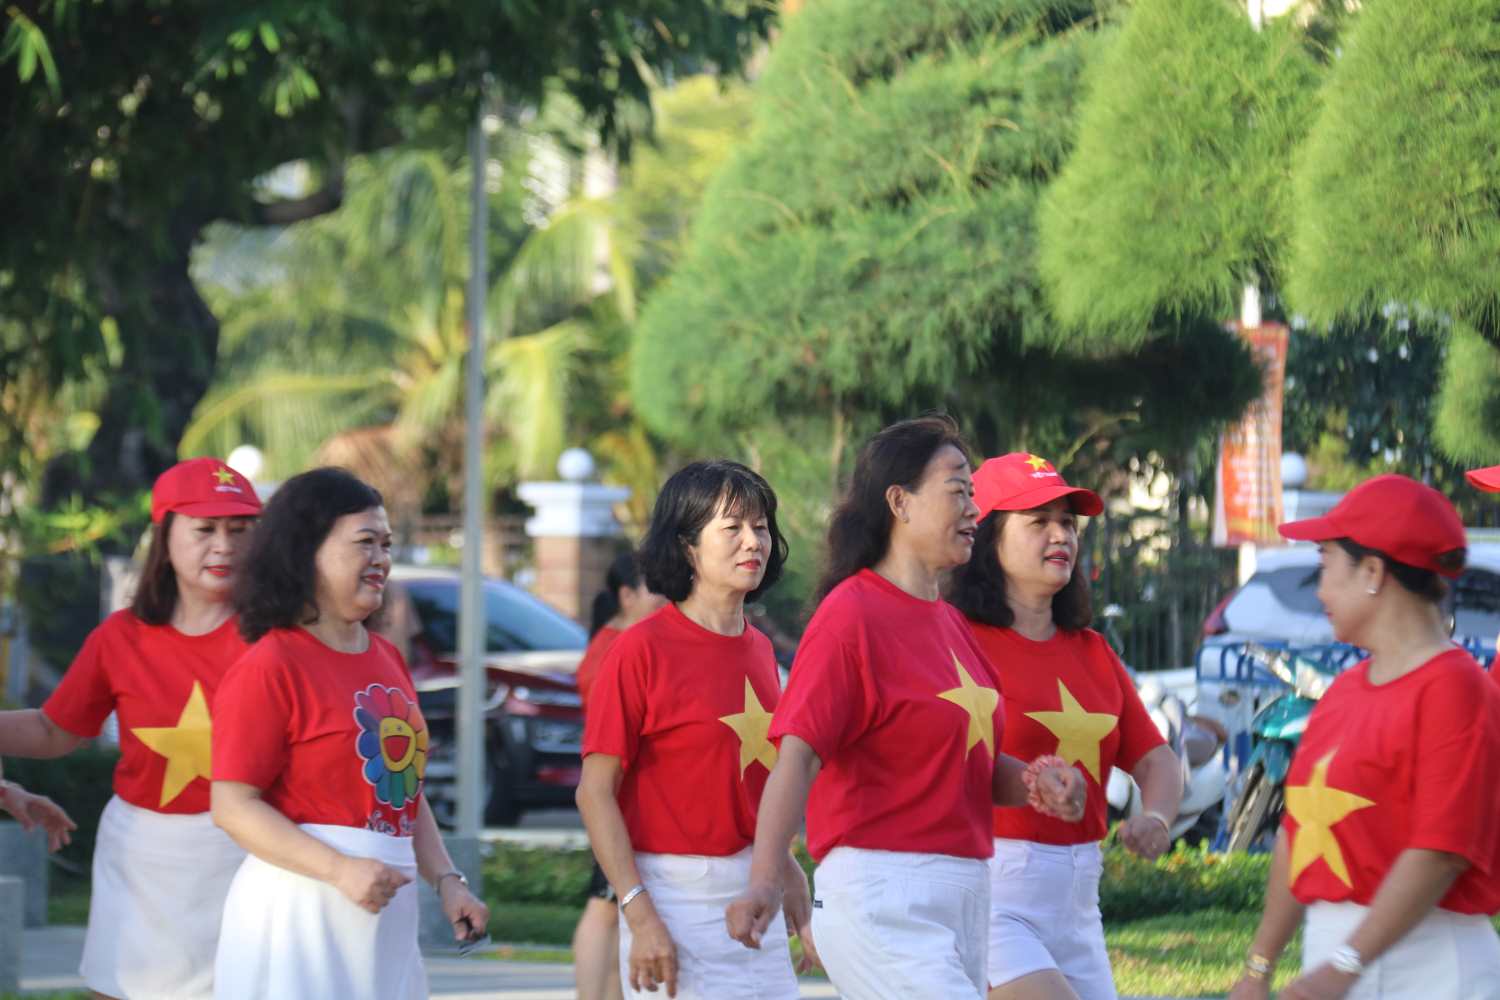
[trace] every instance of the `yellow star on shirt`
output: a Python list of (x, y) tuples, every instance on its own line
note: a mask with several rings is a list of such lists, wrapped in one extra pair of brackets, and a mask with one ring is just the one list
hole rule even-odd
[(1040, 457), (1033, 454), (1029, 454), (1025, 461), (1036, 471), (1040, 471), (1045, 470), (1049, 463), (1046, 459)]
[(233, 483), (235, 478), (233, 472), (226, 468), (221, 468), (214, 471), (213, 474), (220, 485), (227, 485)]
[(1097, 783), (1103, 783), (1100, 760), (1100, 743), (1117, 727), (1118, 717), (1112, 714), (1087, 712), (1059, 678), (1058, 683), (1060, 710), (1053, 712), (1040, 711), (1024, 713), (1058, 737), (1057, 755), (1070, 763), (1077, 763), (1084, 767)]
[(1352, 888), (1352, 884), (1340, 845), (1332, 828), (1353, 812), (1376, 805), (1373, 801), (1352, 793), (1327, 786), (1327, 771), (1336, 752), (1336, 748), (1315, 763), (1310, 780), (1304, 785), (1287, 787), (1285, 794), (1286, 810), (1297, 822), (1298, 828), (1293, 837), (1289, 881), (1293, 883), (1307, 867), (1321, 858), (1345, 886)]
[(744, 710), (740, 713), (723, 716), (719, 720), (733, 730), (740, 739), (740, 770), (742, 779), (750, 763), (758, 760), (768, 771), (774, 768), (778, 755), (777, 748), (767, 739), (773, 716), (763, 708), (755, 693), (748, 677), (745, 681)]
[(197, 777), (208, 779), (211, 775), (211, 720), (206, 700), (199, 682), (194, 681), (192, 690), (180, 714), (176, 725), (172, 727), (136, 727), (131, 732), (153, 751), (168, 759), (162, 786), (160, 806), (164, 807), (174, 799)]
[(994, 738), (993, 715), (999, 703), (999, 692), (993, 688), (980, 685), (974, 681), (954, 652), (949, 649), (961, 686), (938, 693), (938, 697), (956, 704), (967, 712), (969, 717), (965, 753), (982, 741), (993, 758), (994, 752)]

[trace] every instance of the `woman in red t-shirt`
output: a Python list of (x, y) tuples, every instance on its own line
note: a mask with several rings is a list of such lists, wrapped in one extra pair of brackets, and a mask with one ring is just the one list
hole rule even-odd
[(1078, 516), (1098, 515), (1103, 504), (1094, 492), (1069, 486), (1048, 461), (1028, 453), (1013, 453), (985, 461), (973, 476), (979, 514), (974, 557), (954, 576), (949, 599), (965, 614), (977, 642), (997, 671), (1005, 699), (1004, 751), (1023, 760), (1051, 753), (1082, 769), (1088, 781), (1084, 821), (1066, 824), (1027, 808), (995, 808), (988, 961), (989, 1000), (1015, 997), (1102, 1000), (1116, 998), (1097, 901), (1102, 862), (1098, 844), (1107, 833), (1106, 783), (1113, 766), (1129, 771), (1141, 787), (1145, 810), (1121, 826), (1120, 841), (1140, 856), (1154, 860), (1170, 846), (1170, 828), (1182, 796), (1182, 769), (1141, 702), (1130, 676), (1102, 636), (1091, 629), (1090, 587), (1078, 565)]
[[(619, 554), (607, 570), (604, 588), (596, 595), (591, 608), (590, 641), (575, 674), (585, 713), (588, 709), (589, 694), (608, 650), (623, 631), (661, 607), (664, 599), (646, 586), (635, 551)], [(584, 910), (575, 929), (572, 942), (578, 1000), (614, 1000), (621, 996), (617, 905), (613, 888), (595, 859)]]
[(817, 592), (822, 598), (797, 651), (791, 677), (770, 732), (781, 753), (763, 798), (749, 889), (725, 914), (732, 936), (757, 948), (768, 917), (779, 908), (782, 860), (806, 806), (809, 849), (818, 862), (813, 929), (825, 967), (840, 994), (852, 1000), (958, 1000), (984, 997), (992, 804), (1022, 806), (1029, 800), (1071, 821), (1083, 815), (1084, 779), (1074, 768), (1040, 758), (1030, 766), (999, 751), (1004, 724), (998, 680), (961, 614), (939, 596), (940, 580), (970, 558), (977, 514), (967, 451), (951, 419), (926, 416), (887, 427), (866, 444), (856, 462), (850, 486), (829, 524), (829, 565)]
[(229, 671), (215, 701), (217, 732), (213, 747), (212, 818), (249, 853), (228, 891), (215, 970), (217, 1000), (360, 998), (364, 1000), (416, 1000), (428, 995), (417, 939), (417, 875), (431, 883), (459, 941), (482, 936), (489, 914), (451, 863), (421, 789), (430, 739), (405, 665), (390, 642), (366, 629), (366, 621), (380, 609), (391, 563), (389, 522), (379, 493), (344, 470), (323, 467), (284, 482), (268, 505), (248, 556), (236, 599), (242, 633), (253, 645)]
[(787, 949), (787, 930), (804, 935), (810, 909), (806, 878), (784, 846), (774, 877), (788, 888), (785, 924), (779, 913), (768, 936), (775, 944), (759, 954), (745, 951), (724, 933), (722, 911), (747, 880), (756, 810), (776, 752), (767, 735), (779, 694), (779, 677), (770, 642), (745, 618), (744, 605), (764, 593), (779, 577), (788, 551), (776, 522), (777, 497), (763, 478), (738, 462), (693, 462), (672, 476), (662, 488), (639, 556), (647, 585), (672, 602), (624, 632), (612, 645), (590, 696), (585, 728), (583, 773), (576, 797), (596, 856), (619, 896), (621, 976), (633, 997), (665, 987), (668, 995), (695, 1000), (792, 1000), (799, 992)]
[(1301, 977), (1278, 995), (1284, 998), (1343, 998), (1494, 1000), (1500, 997), (1500, 941), (1488, 918), (1500, 909), (1500, 693), (1469, 655), (1450, 641), (1442, 601), (1465, 564), (1466, 534), (1456, 511), (1441, 494), (1402, 475), (1382, 475), (1359, 484), (1323, 517), (1280, 525), (1283, 537), (1319, 543), (1321, 568), (1317, 593), (1337, 639), (1368, 650), (1369, 658), (1340, 675), (1316, 704), (1285, 781), (1285, 813), (1273, 856), (1264, 911), (1233, 1000), (1268, 998), (1271, 969), (1299, 923), (1304, 921)]
[(252, 523), (262, 509), (250, 482), (215, 458), (197, 458), (174, 465), (158, 478), (152, 488), (152, 530), (147, 554), (131, 607), (112, 614), (88, 636), (62, 681), (40, 709), (0, 713), (0, 754), (57, 758), (97, 735), (112, 713), (117, 720), (121, 755), (113, 776), (114, 795), (101, 814), (93, 860), (89, 919), (80, 972), (96, 996), (210, 998), (213, 991), (213, 964), (224, 897), (244, 853), (212, 823), (209, 813), (210, 704), (223, 675), (247, 647), (238, 634), (230, 599)]

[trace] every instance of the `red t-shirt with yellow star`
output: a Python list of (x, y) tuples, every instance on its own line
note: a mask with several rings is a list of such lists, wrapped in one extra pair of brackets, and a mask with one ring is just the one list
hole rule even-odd
[(95, 738), (112, 711), (117, 715), (121, 753), (113, 778), (114, 793), (133, 806), (165, 813), (186, 814), (207, 812), (210, 804), (210, 707), (217, 688), (228, 669), (248, 648), (240, 637), (234, 616), (213, 631), (193, 637), (167, 625), (147, 625), (127, 609), (112, 614), (92, 632), (41, 711), (60, 728), (80, 738)]
[(371, 632), (367, 650), (350, 654), (333, 649), (302, 628), (270, 630), (230, 669), (215, 701), (216, 736), (213, 755), (213, 780), (246, 783), (262, 790), (263, 799), (294, 822), (355, 827), (394, 836), (412, 836), (418, 810), (430, 739), (406, 668), (393, 644)]
[(777, 751), (766, 735), (781, 691), (770, 640), (747, 622), (740, 636), (724, 636), (699, 626), (670, 603), (623, 632), (609, 649), (592, 690), (586, 716), (583, 753), (617, 756), (624, 767), (617, 798), (634, 848), (637, 852), (723, 856), (735, 855), (753, 842), (758, 804)]
[(998, 681), (962, 615), (945, 601), (915, 598), (872, 571), (863, 570), (836, 586), (818, 607), (800, 644), (791, 677), (771, 730), (773, 740), (793, 735), (808, 743), (823, 763), (810, 792), (807, 819), (809, 851), (819, 861), (836, 846), (988, 859), (994, 851), (990, 830), (994, 763), (1004, 725)]
[(1005, 725), (1001, 751), (1026, 762), (1052, 753), (1075, 765), (1086, 774), (1087, 798), (1083, 821), (1071, 824), (1027, 807), (995, 807), (993, 836), (1056, 845), (1071, 845), (1100, 840), (1107, 834), (1107, 804), (1104, 786), (1114, 765), (1131, 771), (1143, 755), (1164, 742), (1121, 662), (1100, 634), (1092, 630), (1060, 631), (1046, 641), (1033, 641), (1011, 629), (970, 622), (975, 636), (998, 675), (1005, 698)]
[(1368, 905), (1399, 855), (1407, 849), (1425, 849), (1461, 855), (1471, 865), (1439, 903), (1442, 908), (1465, 914), (1500, 912), (1500, 763), (1500, 693), (1466, 652), (1454, 648), (1396, 680), (1378, 686), (1370, 683), (1367, 660), (1338, 677), (1315, 707), (1286, 780), (1283, 826), (1290, 840), (1290, 887), (1300, 902), (1349, 901)]
[(576, 671), (575, 679), (585, 714), (588, 710), (589, 699), (594, 683), (597, 679), (605, 656), (615, 641), (624, 632), (609, 626), (603, 626), (590, 639)]

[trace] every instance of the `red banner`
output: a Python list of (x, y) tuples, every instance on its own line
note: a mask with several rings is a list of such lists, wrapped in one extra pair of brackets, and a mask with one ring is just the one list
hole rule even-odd
[(1246, 339), (1264, 375), (1264, 391), (1241, 419), (1222, 434), (1217, 472), (1213, 542), (1221, 546), (1236, 546), (1242, 543), (1276, 544), (1281, 541), (1275, 529), (1283, 517), (1282, 489), (1280, 467), (1284, 375), (1289, 331), (1283, 324), (1268, 324), (1246, 329), (1236, 322), (1228, 325)]

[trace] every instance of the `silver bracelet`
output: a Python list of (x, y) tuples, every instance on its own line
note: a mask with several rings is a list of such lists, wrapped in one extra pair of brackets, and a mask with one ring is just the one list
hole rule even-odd
[(440, 890), (443, 880), (449, 877), (456, 877), (465, 888), (469, 885), (469, 881), (463, 873), (457, 869), (453, 868), (439, 875), (431, 884), (434, 891)]
[(1336, 971), (1349, 975), (1359, 977), (1365, 970), (1364, 963), (1359, 951), (1350, 945), (1344, 944), (1333, 951), (1329, 959), (1329, 963)]
[(632, 901), (638, 896), (646, 891), (645, 885), (637, 884), (624, 895), (620, 898), (619, 907), (622, 910)]

